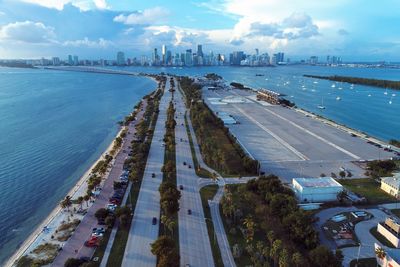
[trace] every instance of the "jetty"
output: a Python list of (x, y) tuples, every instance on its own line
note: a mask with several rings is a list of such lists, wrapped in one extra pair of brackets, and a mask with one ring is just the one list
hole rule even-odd
[(141, 74), (137, 72), (135, 72), (112, 69), (95, 67), (79, 66), (51, 66), (49, 67), (44, 67), (44, 69), (53, 70), (69, 71), (78, 72), (86, 72), (93, 73), (108, 74), (121, 75), (138, 76)]

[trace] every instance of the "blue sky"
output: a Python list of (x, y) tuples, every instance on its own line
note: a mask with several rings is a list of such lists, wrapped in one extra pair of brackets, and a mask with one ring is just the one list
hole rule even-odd
[(203, 43), (203, 50), (218, 53), (228, 53), (234, 50), (242, 50), (251, 54), (256, 47), (262, 52), (274, 53), (282, 50), (293, 59), (306, 58), (315, 54), (323, 58), (327, 55), (340, 55), (346, 60), (385, 60), (400, 61), (400, 0), (334, 0), (330, 1), (310, 0), (145, 0), (0, 0), (0, 58), (34, 58), (58, 56), (64, 59), (69, 54), (76, 54), (82, 58), (114, 58), (117, 51), (122, 50), (130, 57), (151, 54), (152, 48), (166, 44), (174, 53)]

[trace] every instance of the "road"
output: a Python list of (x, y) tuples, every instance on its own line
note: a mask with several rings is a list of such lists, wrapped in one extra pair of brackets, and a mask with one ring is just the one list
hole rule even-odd
[[(162, 174), (161, 169), (164, 162), (164, 154), (165, 150), (162, 145), (165, 132), (165, 122), (168, 114), (166, 114), (171, 95), (169, 91), (170, 85), (167, 80), (165, 90), (160, 102), (158, 119), (156, 123), (155, 129), (147, 161), (141, 186), (131, 226), (128, 239), (125, 250), (122, 266), (129, 266), (152, 267), (156, 266), (156, 257), (151, 252), (150, 244), (154, 242), (158, 237), (159, 227), (160, 203), (159, 186), (162, 181)], [(152, 218), (157, 217), (157, 224), (152, 226)], [(155, 178), (152, 178), (152, 173), (155, 173)]]
[[(92, 206), (88, 209), (87, 213), (78, 226), (73, 234), (63, 247), (63, 248), (57, 256), (51, 266), (63, 266), (65, 262), (68, 258), (91, 257), (94, 252), (94, 248), (91, 248), (84, 246), (84, 242), (90, 238), (94, 227), (104, 227), (97, 224), (97, 220), (94, 215), (97, 210), (105, 207), (108, 203), (109, 197), (114, 193), (113, 186), (114, 181), (118, 181), (121, 174), (122, 174), (124, 161), (128, 155), (129, 147), (134, 137), (136, 122), (140, 120), (143, 116), (144, 111), (140, 111), (137, 115), (137, 120), (132, 122), (128, 127), (128, 132), (120, 150), (116, 156), (112, 163), (112, 167), (104, 183), (100, 194), (96, 199)], [(144, 103), (143, 110), (146, 108), (146, 102), (141, 102)]]
[[(195, 172), (192, 156), (184, 119), (184, 115), (186, 110), (182, 96), (179, 90), (175, 90), (175, 99), (176, 119), (177, 125), (175, 130), (176, 150), (177, 178), (177, 184), (183, 186), (182, 195), (180, 201), (180, 210), (178, 214), (179, 220), (179, 238), (180, 248), (181, 266), (189, 265), (195, 267), (214, 266), (214, 262), (204, 214), (198, 184), (198, 178)], [(190, 216), (188, 213), (189, 209), (193, 212)]]

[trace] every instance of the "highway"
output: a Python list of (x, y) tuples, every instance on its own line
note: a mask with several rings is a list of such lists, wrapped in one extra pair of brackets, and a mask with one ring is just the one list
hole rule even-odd
[[(184, 101), (180, 92), (176, 89), (175, 94), (175, 99), (176, 119), (177, 125), (175, 130), (176, 150), (177, 178), (177, 186), (183, 185), (182, 195), (180, 201), (180, 210), (178, 214), (179, 220), (179, 238), (180, 248), (181, 266), (188, 264), (192, 267), (201, 267), (205, 266), (210, 267), (214, 266), (214, 262), (206, 224), (198, 184), (198, 178), (195, 172), (190, 146), (184, 120), (184, 116), (186, 109), (184, 105)], [(193, 212), (190, 216), (188, 213), (189, 209)]]
[[(164, 162), (164, 154), (165, 150), (162, 145), (165, 132), (165, 123), (167, 116), (166, 112), (172, 95), (169, 91), (170, 85), (167, 80), (165, 90), (160, 102), (158, 119), (155, 128), (154, 134), (149, 153), (145, 170), (130, 230), (128, 239), (125, 250), (122, 266), (131, 267), (131, 266), (150, 267), (156, 266), (157, 259), (151, 252), (150, 244), (154, 242), (158, 237), (159, 229), (160, 201), (160, 197), (158, 189), (163, 177), (161, 170)], [(153, 226), (152, 221), (153, 216), (157, 218), (157, 224)], [(155, 178), (152, 178), (152, 173), (155, 173)]]

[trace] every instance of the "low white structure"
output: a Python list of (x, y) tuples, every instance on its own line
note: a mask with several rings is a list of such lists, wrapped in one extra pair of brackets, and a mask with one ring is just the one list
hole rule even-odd
[(400, 173), (395, 173), (393, 177), (385, 177), (381, 179), (381, 189), (391, 195), (397, 198), (400, 197)]
[(387, 218), (384, 222), (378, 223), (377, 228), (377, 232), (384, 236), (394, 247), (399, 248), (400, 246), (400, 241), (399, 237), (400, 233), (400, 223), (395, 220), (391, 218)]
[[(396, 267), (400, 267), (400, 249), (393, 249), (381, 247), (379, 244), (375, 243), (375, 249), (376, 259), (379, 266)], [(380, 249), (383, 253), (384, 252), (381, 258), (378, 257), (377, 253)]]
[(292, 186), (295, 193), (300, 202), (326, 202), (333, 201), (337, 200), (337, 194), (343, 190), (343, 186), (331, 177), (321, 177), (319, 178), (294, 178), (292, 181)]

